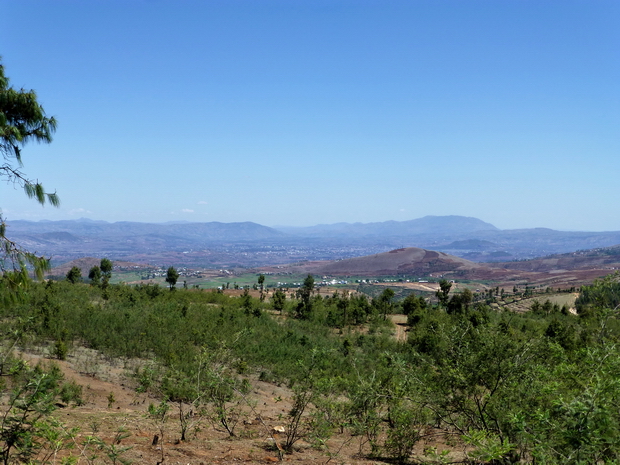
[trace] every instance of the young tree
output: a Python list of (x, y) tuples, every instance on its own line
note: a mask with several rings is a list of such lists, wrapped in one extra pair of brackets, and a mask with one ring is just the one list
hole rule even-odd
[(395, 294), (393, 290), (389, 288), (385, 288), (379, 297), (375, 300), (373, 300), (373, 304), (382, 315), (384, 320), (387, 320), (387, 316), (392, 310), (393, 305), (392, 301)]
[(312, 311), (312, 303), (311, 299), (312, 293), (314, 289), (314, 279), (312, 275), (308, 274), (303, 283), (303, 284), (297, 292), (297, 295), (300, 301), (297, 306), (297, 318), (304, 319), (308, 319)]
[(260, 274), (258, 278), (258, 283), (260, 290), (260, 300), (263, 301), (264, 299), (264, 286), (265, 276), (262, 274)]
[(252, 304), (252, 299), (249, 293), (249, 290), (246, 288), (243, 293), (241, 297), (241, 305), (244, 310), (245, 315), (250, 315), (252, 312), (253, 302)]
[[(5, 162), (0, 165), (0, 178), (4, 178), (6, 182), (21, 186), (28, 197), (33, 198), (42, 205), (48, 203), (54, 206), (58, 206), (60, 202), (56, 193), (47, 193), (40, 182), (29, 179), (21, 170), (22, 165), (21, 148), (29, 142), (50, 143), (57, 124), (55, 119), (46, 116), (43, 107), (38, 103), (36, 94), (33, 90), (27, 91), (23, 89), (17, 90), (9, 85), (9, 80), (4, 73), (4, 66), (0, 63), (0, 153)], [(27, 251), (5, 236), (6, 226), (4, 219), (0, 213), (0, 269), (10, 280), (9, 284), (15, 287), (27, 279), (27, 273), (24, 272), (26, 264), (33, 266), (37, 277), (41, 278), (45, 270), (49, 268), (48, 260)], [(13, 273), (7, 273), (12, 267)]]
[(45, 369), (40, 366), (30, 368), (27, 364), (16, 361), (11, 361), (10, 371), (11, 389), (4, 402), (3, 411), (0, 417), (0, 463), (7, 465), (15, 463), (34, 463), (38, 452), (42, 449), (45, 443), (46, 435), (57, 432), (50, 420), (50, 415), (56, 408), (57, 397), (60, 393), (62, 375), (59, 369)]
[(169, 284), (171, 292), (175, 287), (176, 283), (179, 277), (178, 273), (174, 267), (170, 266), (167, 271), (167, 273), (165, 281)]
[(101, 268), (99, 266), (95, 265), (90, 269), (88, 277), (91, 281), (92, 286), (97, 286), (100, 284), (101, 276), (102, 276), (101, 272)]
[(107, 287), (108, 284), (112, 274), (113, 266), (112, 262), (107, 258), (103, 258), (100, 263), (100, 268), (102, 275), (103, 279), (102, 284), (103, 287)]
[(75, 284), (81, 281), (81, 269), (76, 266), (73, 266), (68, 272), (66, 276), (67, 281), (68, 281), (73, 284)]
[(447, 313), (452, 314), (460, 314), (467, 313), (473, 298), (472, 292), (468, 289), (464, 289), (461, 293), (456, 294), (452, 296), (446, 306)]
[(439, 283), (440, 289), (436, 292), (436, 296), (438, 299), (441, 306), (446, 307), (448, 303), (449, 299), (449, 294), (452, 284), (452, 283), (442, 278)]
[(407, 317), (407, 325), (412, 326), (420, 322), (422, 319), (427, 307), (426, 302), (422, 296), (417, 296), (414, 294), (410, 294), (403, 300), (402, 305), (403, 312)]
[(273, 308), (277, 311), (282, 312), (285, 306), (286, 296), (284, 292), (279, 288), (274, 292), (274, 293), (272, 297), (272, 302)]

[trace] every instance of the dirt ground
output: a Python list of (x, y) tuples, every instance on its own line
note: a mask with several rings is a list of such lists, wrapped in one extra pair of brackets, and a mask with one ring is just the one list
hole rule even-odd
[(390, 315), (390, 320), (394, 323), (395, 327), (395, 331), (394, 335), (397, 340), (404, 343), (407, 339), (407, 315), (397, 314), (395, 315)]
[(552, 304), (558, 304), (561, 308), (564, 304), (568, 306), (571, 313), (576, 314), (575, 302), (579, 295), (578, 293), (568, 293), (564, 294), (557, 294), (549, 296), (542, 294), (506, 305), (506, 307), (515, 312), (521, 313), (529, 311), (535, 300), (542, 304), (547, 300), (550, 300)]
[[(159, 425), (147, 415), (149, 404), (157, 405), (161, 400), (135, 391), (135, 384), (130, 375), (144, 361), (111, 359), (85, 348), (74, 348), (65, 361), (50, 360), (45, 349), (18, 354), (30, 363), (57, 363), (67, 380), (73, 380), (83, 388), (84, 406), (60, 406), (53, 415), (68, 428), (77, 427), (79, 431), (71, 454), (79, 457), (78, 464), (114, 463), (101, 451), (95, 462), (87, 459), (89, 453), (80, 445), (90, 436), (97, 436), (110, 446), (123, 451), (119, 457), (135, 464), (200, 465), (212, 464), (273, 463), (280, 461), (273, 439), (278, 440), (273, 428), (286, 426), (286, 416), (291, 407), (291, 391), (285, 387), (251, 379), (252, 388), (251, 397), (255, 405), (254, 409), (246, 408), (246, 419), (237, 426), (236, 437), (231, 438), (223, 429), (204, 420), (198, 424), (188, 441), (181, 442), (178, 406), (173, 405), (165, 423)], [(371, 465), (385, 462), (364, 458), (369, 449), (360, 436), (355, 437), (346, 432), (333, 436), (323, 448), (317, 448), (302, 440), (298, 442), (294, 452), (283, 456), (281, 461), (304, 464), (342, 464)], [(428, 430), (426, 439), (419, 442), (415, 452), (420, 457), (426, 447), (434, 447), (439, 452), (447, 448), (441, 431)], [(396, 337), (405, 338), (403, 322), (397, 321)], [(116, 435), (119, 429), (126, 431), (127, 437), (116, 442)], [(463, 451), (455, 451), (450, 455), (456, 460), (463, 460)], [(153, 445), (154, 435), (159, 435), (158, 443)], [(68, 454), (60, 452), (58, 458)]]

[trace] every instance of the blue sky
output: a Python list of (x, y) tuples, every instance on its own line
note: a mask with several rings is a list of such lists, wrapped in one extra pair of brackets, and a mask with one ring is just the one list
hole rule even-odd
[(36, 90), (47, 114), (60, 120), (53, 144), (28, 146), (23, 150), (24, 172), (61, 196), (61, 208), (39, 206), (10, 185), (1, 185), (2, 210), (7, 219), (76, 219), (82, 217), (110, 221), (252, 221), (269, 226), (415, 219), (427, 215), (473, 215), (502, 229), (544, 227), (566, 230), (620, 230), (620, 181), (620, 2), (589, 0), (407, 0), (199, 0), (0, 0), (0, 56), (13, 86)]

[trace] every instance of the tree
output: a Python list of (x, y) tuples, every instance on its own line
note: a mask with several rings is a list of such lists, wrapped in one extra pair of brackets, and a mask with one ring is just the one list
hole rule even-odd
[(383, 316), (383, 320), (387, 320), (387, 314), (391, 313), (393, 304), (392, 303), (395, 293), (391, 288), (385, 288), (377, 300), (373, 300), (373, 303), (378, 310)]
[(470, 290), (466, 288), (460, 293), (456, 294), (452, 296), (447, 304), (446, 309), (447, 313), (452, 314), (460, 314), (468, 312), (471, 303), (473, 299), (473, 294)]
[(103, 279), (102, 283), (102, 287), (106, 288), (111, 278), (111, 276), (113, 268), (113, 263), (107, 258), (103, 258), (100, 263), (100, 268)]
[(597, 279), (590, 285), (582, 287), (580, 294), (575, 303), (578, 314), (585, 316), (599, 312), (603, 309), (617, 309), (620, 305), (620, 274), (617, 272), (600, 279)]
[(100, 268), (102, 276), (101, 286), (102, 292), (102, 296), (104, 300), (108, 300), (109, 296), (109, 292), (108, 288), (111, 277), (113, 266), (112, 262), (108, 258), (103, 258), (100, 263)]
[(314, 289), (314, 279), (312, 275), (308, 274), (303, 283), (303, 284), (297, 292), (297, 295), (300, 301), (297, 306), (297, 318), (304, 319), (308, 319), (311, 313), (312, 309), (312, 303), (311, 299), (312, 293)]
[(402, 305), (403, 313), (408, 317), (407, 319), (408, 325), (412, 326), (420, 322), (424, 315), (426, 311), (426, 302), (422, 296), (417, 296), (414, 294), (410, 294), (403, 300)]
[(92, 286), (98, 286), (100, 282), (102, 274), (101, 272), (101, 268), (99, 266), (95, 265), (90, 269), (88, 277), (91, 281)]
[[(42, 205), (48, 203), (56, 207), (60, 203), (57, 193), (47, 193), (41, 183), (30, 179), (21, 171), (22, 165), (21, 148), (29, 142), (50, 143), (57, 124), (53, 117), (47, 117), (43, 108), (37, 101), (37, 95), (33, 90), (27, 91), (23, 89), (17, 90), (9, 85), (9, 80), (4, 73), (4, 66), (0, 63), (0, 153), (5, 161), (0, 166), (0, 178), (4, 178), (6, 182), (22, 187), (29, 198), (33, 198)], [(49, 268), (49, 261), (22, 248), (5, 236), (6, 226), (4, 217), (0, 214), (0, 270), (11, 285), (15, 287), (27, 280), (26, 265), (33, 266), (37, 277), (42, 278), (43, 272)]]
[(81, 269), (76, 266), (73, 266), (68, 272), (66, 276), (67, 281), (68, 281), (73, 284), (77, 284), (76, 283), (81, 281)]
[(252, 305), (252, 299), (249, 293), (249, 289), (245, 288), (243, 293), (241, 297), (241, 305), (244, 310), (245, 315), (250, 315), (252, 312), (253, 303)]
[(179, 276), (179, 275), (175, 268), (171, 266), (167, 269), (167, 273), (165, 281), (169, 284), (171, 292), (174, 289)]
[(436, 296), (438, 299), (441, 306), (446, 307), (448, 303), (449, 299), (449, 294), (452, 284), (452, 283), (442, 278), (439, 283), (440, 289), (436, 292)]
[[(39, 452), (43, 450), (49, 444), (48, 439), (53, 436), (58, 435), (54, 445), (61, 448), (64, 440), (57, 427), (58, 423), (53, 420), (51, 416), (57, 405), (58, 397), (62, 395), (62, 374), (59, 368), (53, 366), (48, 369), (38, 365), (33, 368), (21, 360), (14, 359), (3, 352), (3, 362), (8, 364), (3, 370), (3, 380), (8, 379), (8, 385), (12, 389), (2, 388), (8, 392), (3, 392), (4, 401), (0, 418), (0, 463), (7, 465), (17, 463), (35, 463)], [(42, 459), (40, 463), (50, 463)]]
[(284, 292), (279, 288), (274, 292), (274, 293), (272, 297), (272, 302), (273, 308), (277, 311), (282, 312), (285, 306), (286, 296)]
[(260, 288), (260, 300), (263, 301), (264, 299), (264, 286), (265, 276), (262, 274), (260, 274), (258, 278), (258, 284)]

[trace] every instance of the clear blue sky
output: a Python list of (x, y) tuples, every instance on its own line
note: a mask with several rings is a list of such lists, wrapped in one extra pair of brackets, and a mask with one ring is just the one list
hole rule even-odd
[(0, 0), (0, 56), (13, 86), (35, 89), (48, 115), (57, 117), (60, 123), (53, 144), (25, 147), (23, 171), (60, 195), (61, 208), (39, 206), (9, 185), (1, 185), (1, 207), (8, 220), (89, 218), (110, 221), (252, 221), (269, 226), (415, 219), (427, 215), (473, 215), (500, 228), (543, 227), (566, 230), (620, 230), (620, 2), (616, 0), (407, 0), (195, 0)]

